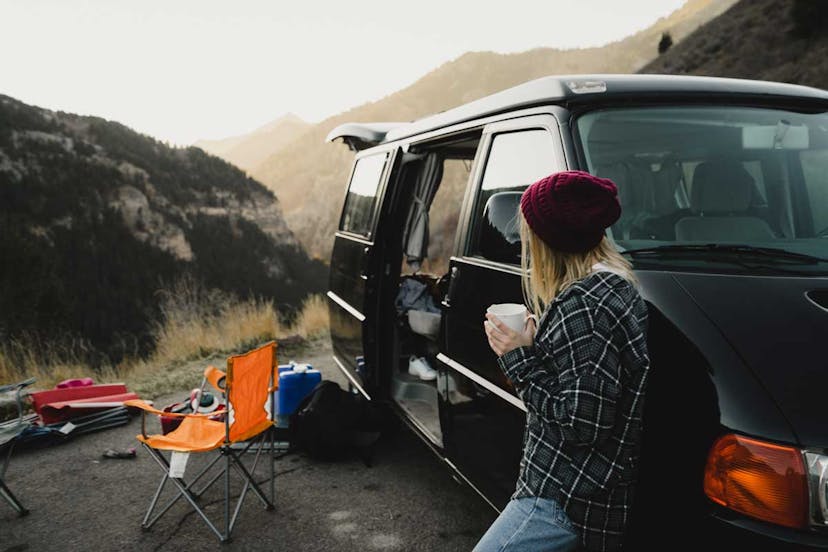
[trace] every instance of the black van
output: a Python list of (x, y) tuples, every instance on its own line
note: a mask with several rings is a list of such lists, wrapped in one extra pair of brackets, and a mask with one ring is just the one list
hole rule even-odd
[(627, 542), (633, 550), (656, 542), (663, 549), (683, 549), (690, 541), (714, 546), (732, 542), (780, 551), (789, 547), (828, 548), (828, 418), (822, 419), (823, 393), (828, 394), (828, 92), (788, 84), (729, 79), (642, 75), (544, 77), (412, 123), (347, 124), (332, 131), (327, 140), (343, 139), (356, 153), (331, 259), (329, 301), (335, 361), (359, 393), (389, 402), (448, 465), (495, 509), (502, 508), (515, 488), (526, 408), (497, 366), (481, 326), (488, 304), (523, 301), (520, 283), (520, 242), (515, 220), (521, 191), (538, 178), (564, 169), (580, 169), (611, 178), (617, 183), (624, 214), (607, 233), (633, 264), (650, 311), (648, 335), (652, 366), (644, 419), (645, 443), (639, 466), (640, 484)]

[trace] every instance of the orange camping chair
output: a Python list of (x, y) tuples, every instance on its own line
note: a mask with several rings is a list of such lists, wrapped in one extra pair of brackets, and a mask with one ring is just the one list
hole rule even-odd
[[(165, 435), (146, 435), (146, 413), (168, 416), (172, 414), (152, 408), (142, 400), (131, 400), (124, 404), (142, 409), (142, 434), (136, 436), (164, 472), (158, 487), (142, 523), (142, 528), (147, 530), (182, 497), (190, 504), (222, 542), (228, 541), (248, 490), (252, 489), (268, 510), (272, 510), (274, 493), (273, 442), (270, 442), (270, 499), (266, 496), (252, 476), (258, 463), (266, 437), (273, 425), (274, 411), (273, 393), (279, 381), (275, 376), (277, 363), (275, 342), (270, 342), (254, 350), (228, 358), (226, 373), (211, 366), (205, 369), (202, 390), (206, 382), (223, 394), (227, 407), (225, 411), (218, 411), (207, 414), (177, 414), (182, 420), (179, 426)], [(223, 502), (224, 532), (219, 530), (199, 504), (199, 497), (223, 476), (224, 482), (224, 498)], [(189, 481), (184, 479), (180, 459), (186, 462), (187, 454), (216, 451), (220, 453)], [(245, 482), (231, 519), (230, 512), (230, 473), (232, 467)], [(178, 492), (166, 505), (153, 515), (167, 481), (171, 481)], [(241, 459), (254, 443), (258, 443), (256, 455), (250, 470), (245, 467)], [(217, 473), (199, 490), (195, 490), (195, 484), (218, 464)], [(223, 412), (224, 421), (210, 419)], [(160, 451), (170, 451), (169, 460)]]

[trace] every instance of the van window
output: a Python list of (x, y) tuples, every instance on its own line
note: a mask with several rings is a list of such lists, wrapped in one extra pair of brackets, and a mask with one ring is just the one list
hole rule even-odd
[[(622, 214), (610, 232), (620, 249), (655, 249), (634, 259), (639, 265), (654, 264), (704, 269), (714, 263), (717, 269), (740, 272), (779, 270), (787, 251), (826, 259), (828, 252), (828, 113), (798, 113), (777, 109), (728, 106), (667, 106), (607, 109), (586, 113), (577, 120), (578, 138), (590, 172), (612, 179), (617, 185)], [(814, 262), (796, 267), (801, 271), (825, 271), (827, 266)], [(764, 257), (757, 262), (757, 248), (763, 249)], [(718, 244), (738, 246), (742, 248), (717, 248)]]
[[(556, 171), (558, 167), (554, 150), (557, 144), (547, 129), (534, 129), (499, 134), (494, 136), (487, 160), (473, 215), (470, 254), (493, 261), (514, 264), (519, 264), (519, 236), (515, 250), (515, 242), (518, 225), (519, 194), (532, 183)], [(508, 229), (492, 227), (488, 216), (487, 205), (491, 208), (493, 202), (503, 199), (500, 205), (507, 204), (509, 213), (514, 212), (514, 222)], [(501, 247), (493, 247), (494, 242), (505, 240)], [(496, 194), (503, 194), (493, 199)]]
[(442, 274), (448, 272), (449, 262), (452, 253), (459, 216), (464, 194), (469, 177), (471, 159), (454, 159), (448, 158), (443, 160), (443, 169), (442, 178), (431, 205), (429, 212), (429, 233), (428, 256), (424, 261), (420, 270), (427, 273)]
[(350, 184), (345, 202), (340, 226), (340, 230), (369, 237), (371, 233), (378, 189), (388, 153), (382, 153), (361, 158), (357, 161)]

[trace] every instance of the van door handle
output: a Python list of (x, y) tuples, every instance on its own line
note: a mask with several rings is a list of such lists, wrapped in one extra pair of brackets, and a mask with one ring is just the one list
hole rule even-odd
[(446, 308), (450, 308), (451, 304), (451, 299), (453, 296), (457, 283), (459, 276), (459, 267), (455, 266), (451, 268), (451, 273), (448, 290), (445, 296), (442, 301), (442, 305)]

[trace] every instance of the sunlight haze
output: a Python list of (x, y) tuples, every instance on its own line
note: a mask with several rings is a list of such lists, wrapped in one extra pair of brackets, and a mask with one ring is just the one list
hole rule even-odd
[(345, 2), (311, 0), (303, 2), (183, 0), (145, 1), (0, 0), (0, 92), (37, 106), (113, 119), (159, 139), (182, 145), (204, 138), (221, 138), (246, 133), (290, 111), (311, 123), (397, 91), (444, 63), (469, 51), (518, 52), (538, 47), (573, 48), (603, 45), (637, 32), (682, 6), (684, 0), (545, 0), (513, 0), (507, 3), (422, 0), (408, 7), (378, 0)]

